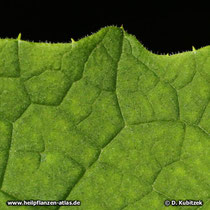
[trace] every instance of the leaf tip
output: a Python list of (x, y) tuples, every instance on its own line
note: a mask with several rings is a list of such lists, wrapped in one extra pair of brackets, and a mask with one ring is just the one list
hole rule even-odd
[(124, 31), (124, 29), (123, 24), (119, 27)]
[(194, 46), (192, 46), (192, 51), (195, 52), (196, 50)]
[(77, 42), (72, 38), (71, 37), (71, 42), (73, 43)]
[(17, 40), (21, 40), (21, 34), (20, 32), (17, 38)]

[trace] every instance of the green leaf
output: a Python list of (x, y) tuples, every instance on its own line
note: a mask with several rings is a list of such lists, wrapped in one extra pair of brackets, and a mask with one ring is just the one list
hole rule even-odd
[[(5, 205), (6, 200), (81, 200), (81, 206), (72, 207), (44, 206), (36, 206), (40, 210), (51, 209), (62, 210), (66, 209), (107, 210), (165, 209), (164, 200), (202, 200), (205, 205), (199, 209), (210, 209), (210, 114), (210, 46), (200, 49), (173, 55), (159, 55), (151, 53), (138, 42), (135, 37), (125, 32), (123, 28), (107, 27), (92, 35), (71, 43), (63, 44), (34, 43), (17, 39), (0, 39), (0, 209), (17, 209)], [(195, 209), (199, 207), (178, 207), (175, 209)], [(32, 206), (25, 206), (20, 209), (32, 209)]]

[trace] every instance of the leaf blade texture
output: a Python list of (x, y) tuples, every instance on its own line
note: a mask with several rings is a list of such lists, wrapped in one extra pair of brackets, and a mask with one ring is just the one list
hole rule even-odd
[[(0, 39), (0, 187), (0, 202), (4, 209), (10, 208), (5, 205), (5, 201), (13, 199), (24, 200), (81, 200), (81, 206), (59, 207), (36, 207), (36, 209), (88, 209), (92, 210), (119, 209), (165, 209), (163, 200), (180, 199), (203, 200), (204, 206), (199, 209), (208, 209), (210, 194), (210, 165), (210, 107), (209, 103), (210, 95), (210, 50), (209, 46), (190, 52), (186, 52), (168, 56), (153, 54), (140, 44), (137, 39), (120, 28), (114, 27), (107, 27), (94, 34), (78, 41), (67, 44), (60, 44), (36, 43), (12, 39)], [(198, 207), (177, 207), (177, 209), (195, 209)], [(29, 206), (22, 209), (33, 209)]]

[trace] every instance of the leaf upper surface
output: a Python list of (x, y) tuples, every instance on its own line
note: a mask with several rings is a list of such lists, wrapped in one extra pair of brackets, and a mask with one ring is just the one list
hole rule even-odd
[[(210, 95), (210, 46), (195, 51), (182, 53), (169, 56), (153, 54), (141, 45), (134, 37), (118, 27), (107, 27), (94, 34), (72, 43), (60, 44), (36, 43), (12, 39), (0, 39), (0, 209), (16, 209), (5, 205), (6, 200), (81, 200), (81, 206), (70, 207), (54, 206), (36, 206), (38, 210), (53, 209), (58, 210), (71, 209), (97, 210), (118, 209), (130, 210), (139, 209), (165, 209), (164, 200), (203, 200), (204, 205), (198, 209), (209, 209), (210, 189), (210, 107), (209, 103)], [(195, 209), (199, 207), (177, 207), (177, 209)], [(20, 207), (31, 210), (30, 206)]]

